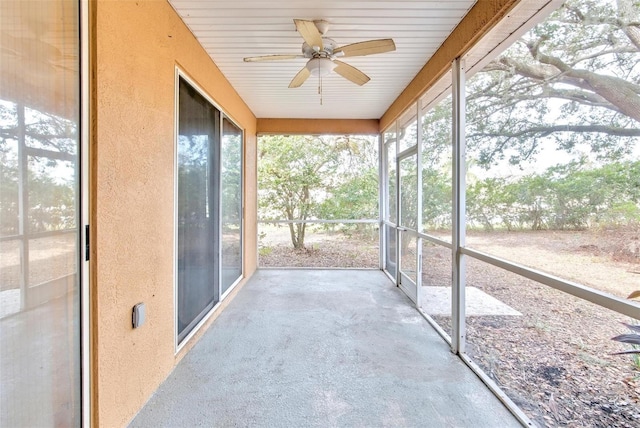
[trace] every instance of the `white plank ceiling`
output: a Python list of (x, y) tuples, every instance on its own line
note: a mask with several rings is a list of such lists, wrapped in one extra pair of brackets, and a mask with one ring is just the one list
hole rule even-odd
[[(258, 118), (316, 118), (377, 119), (381, 116), (438, 48), (473, 5), (476, 0), (405, 0), (401, 1), (381, 0), (366, 1), (340, 0), (323, 1), (291, 0), (169, 0), (172, 5), (226, 77)], [(301, 54), (302, 39), (295, 29), (293, 18), (313, 20), (324, 19), (331, 24), (325, 37), (333, 38), (339, 46), (372, 39), (391, 38), (395, 41), (397, 51), (363, 57), (344, 58), (343, 61), (358, 68), (370, 77), (371, 81), (360, 87), (333, 73), (323, 79), (323, 105), (318, 94), (318, 78), (310, 77), (301, 88), (288, 89), (289, 82), (305, 64), (306, 59), (270, 62), (244, 63), (244, 57), (274, 54)]]

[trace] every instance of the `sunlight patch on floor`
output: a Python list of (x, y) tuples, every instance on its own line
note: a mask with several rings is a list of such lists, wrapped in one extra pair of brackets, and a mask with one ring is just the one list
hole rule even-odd
[[(507, 315), (508, 316), (521, 316), (521, 313), (495, 298), (474, 287), (466, 287), (466, 299), (465, 312), (467, 316)], [(423, 311), (430, 315), (441, 315), (450, 316), (452, 308), (451, 303), (451, 287), (444, 287), (429, 286), (422, 287), (421, 304)]]
[(0, 318), (7, 316), (20, 311), (20, 289), (11, 289), (11, 290), (0, 291)]

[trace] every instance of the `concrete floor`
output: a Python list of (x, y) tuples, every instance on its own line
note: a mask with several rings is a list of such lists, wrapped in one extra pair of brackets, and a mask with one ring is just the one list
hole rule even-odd
[(520, 426), (515, 419), (468, 368), (450, 352), (448, 347), (412, 306), (408, 298), (379, 271), (329, 270), (260, 270), (250, 281), (183, 360), (131, 423), (133, 427), (249, 426), (254, 427), (501, 427)]

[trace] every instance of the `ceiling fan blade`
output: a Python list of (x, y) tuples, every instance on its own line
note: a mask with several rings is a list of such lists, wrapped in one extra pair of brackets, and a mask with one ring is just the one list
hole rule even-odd
[(249, 57), (243, 58), (244, 62), (255, 62), (266, 61), (283, 60), (287, 60), (301, 58), (305, 57), (302, 55), (264, 55), (266, 56)]
[(368, 82), (370, 79), (368, 76), (356, 68), (350, 65), (337, 60), (332, 61), (337, 65), (334, 69), (335, 72), (350, 81), (360, 86), (361, 86)]
[(289, 88), (296, 88), (301, 86), (307, 79), (310, 75), (311, 74), (309, 70), (305, 67), (303, 67), (296, 75), (292, 80), (290, 84), (289, 83)]
[(378, 40), (372, 40), (346, 45), (335, 49), (333, 54), (338, 54), (342, 53), (341, 57), (346, 57), (363, 56), (388, 52), (395, 51), (396, 47), (394, 41), (391, 39), (380, 39)]
[(302, 20), (298, 19), (293, 19), (297, 30), (300, 34), (306, 43), (312, 48), (317, 47), (321, 50), (323, 49), (323, 45), (322, 36), (320, 32), (313, 21)]

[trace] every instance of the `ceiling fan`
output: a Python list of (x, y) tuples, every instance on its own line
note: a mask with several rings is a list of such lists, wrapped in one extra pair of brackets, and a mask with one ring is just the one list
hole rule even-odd
[(354, 67), (335, 58), (363, 56), (394, 51), (396, 48), (393, 39), (380, 39), (366, 41), (340, 46), (333, 40), (324, 36), (328, 30), (329, 24), (326, 20), (310, 20), (294, 19), (296, 29), (304, 40), (302, 47), (302, 55), (272, 55), (244, 58), (245, 62), (271, 61), (278, 60), (288, 60), (302, 58), (308, 58), (307, 63), (296, 75), (289, 84), (289, 88), (298, 88), (311, 76), (318, 76), (320, 80), (319, 93), (322, 94), (321, 81), (322, 77), (334, 72), (352, 82), (361, 86), (371, 80), (366, 74)]

